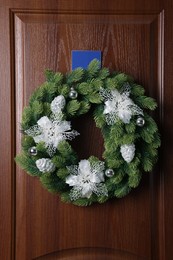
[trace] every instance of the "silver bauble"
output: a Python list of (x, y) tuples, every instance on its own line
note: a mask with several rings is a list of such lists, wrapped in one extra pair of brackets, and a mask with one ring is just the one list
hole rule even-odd
[(69, 96), (71, 99), (76, 99), (78, 97), (78, 93), (73, 87), (70, 89)]
[(105, 175), (108, 177), (112, 177), (114, 174), (114, 170), (112, 169), (108, 169), (105, 171)]
[(138, 117), (136, 121), (137, 126), (142, 127), (144, 126), (145, 122), (144, 118), (142, 117)]
[(29, 149), (28, 151), (30, 155), (35, 156), (37, 155), (37, 148), (34, 146), (30, 148)]

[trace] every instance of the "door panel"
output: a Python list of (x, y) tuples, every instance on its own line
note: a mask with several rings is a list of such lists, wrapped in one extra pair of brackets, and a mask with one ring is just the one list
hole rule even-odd
[[(121, 70), (134, 75), (135, 79), (145, 85), (147, 92), (160, 100), (159, 87), (161, 83), (157, 73), (161, 65), (159, 53), (161, 35), (162, 31), (159, 26), (162, 22), (162, 14), (131, 15), (81, 14), (74, 14), (60, 12), (51, 14), (47, 13), (42, 14), (31, 11), (25, 13), (14, 12), (14, 19), (16, 74), (16, 87), (17, 121), (20, 121), (23, 106), (27, 104), (30, 95), (36, 86), (44, 80), (44, 70), (48, 68), (58, 71), (69, 71), (71, 66), (71, 50), (84, 49), (101, 50), (103, 55), (102, 64), (112, 69)], [(118, 258), (121, 251), (121, 259), (132, 259), (132, 254), (139, 258), (149, 258), (152, 244), (151, 226), (153, 219), (151, 208), (156, 201), (152, 198), (153, 184), (151, 175), (145, 176), (143, 183), (140, 188), (127, 197), (121, 200), (113, 200), (103, 205), (95, 205), (89, 208), (81, 208), (61, 203), (58, 197), (48, 194), (40, 185), (38, 180), (27, 177), (21, 170), (17, 168), (16, 182), (17, 188), (17, 259), (23, 259), (27, 251), (27, 259), (34, 259), (39, 256), (43, 256), (49, 253), (72, 250), (74, 257), (67, 254), (67, 258), (74, 260), (80, 250), (79, 258), (88, 259), (88, 250), (81, 251), (82, 248), (90, 248), (90, 259), (100, 259), (100, 251), (97, 252), (96, 248), (107, 250), (107, 259)], [(81, 143), (87, 145), (86, 150), (79, 146), (78, 151), (80, 157), (84, 158), (94, 154), (100, 157), (104, 146), (100, 136), (100, 147), (95, 142), (98, 138), (98, 131), (86, 116), (84, 119), (77, 119), (76, 128), (80, 127), (82, 120), (86, 121), (86, 128), (82, 131), (88, 132), (87, 127), (91, 127), (92, 135), (89, 141), (81, 135)], [(23, 252), (19, 248), (25, 236), (26, 247)], [(20, 149), (20, 132), (18, 127), (17, 138), (18, 149)], [(62, 259), (61, 254), (57, 253), (57, 259)], [(22, 223), (24, 229), (19, 229)], [(109, 254), (109, 249), (114, 251)], [(53, 259), (51, 255), (48, 259)]]
[[(157, 1), (128, 0), (106, 1), (75, 0), (69, 1), (42, 0), (38, 1), (30, 0), (5, 1), (0, 0), (0, 45), (2, 52), (0, 65), (1, 77), (1, 85), (0, 106), (2, 113), (2, 123), (0, 127), (1, 148), (0, 203), (0, 230), (2, 234), (0, 238), (0, 259), (11, 260), (29, 260), (33, 259), (48, 260), (58, 259), (69, 260), (133, 260), (142, 259), (171, 260), (173, 253), (173, 222), (172, 193), (173, 177), (171, 177), (172, 166), (172, 123), (170, 119), (173, 113), (172, 102), (172, 77), (173, 73), (172, 58), (172, 46), (173, 42), (172, 31), (173, 20), (172, 15), (173, 5), (171, 0)], [(162, 148), (160, 152), (160, 159), (152, 174), (145, 174), (140, 186), (123, 199), (113, 199), (102, 205), (93, 205), (89, 207), (79, 207), (61, 202), (58, 196), (50, 194), (42, 187), (37, 178), (31, 178), (18, 167), (14, 165), (13, 156), (20, 151), (20, 124), (23, 107), (28, 104), (29, 97), (36, 87), (45, 81), (44, 72), (46, 68), (64, 72), (71, 70), (71, 51), (76, 49), (81, 50), (102, 50), (102, 65), (108, 67), (112, 70), (118, 70), (133, 75), (136, 81), (145, 86), (146, 94), (157, 99), (159, 106), (154, 115), (162, 131)], [(91, 154), (101, 158), (103, 150), (103, 141), (100, 131), (95, 126), (91, 116), (84, 116), (74, 121), (75, 129), (81, 132), (81, 136), (72, 143), (80, 158), (88, 158)], [(167, 74), (164, 79), (164, 66)], [(166, 47), (164, 51), (164, 42)]]
[[(132, 254), (129, 252), (122, 252), (119, 250), (110, 249), (100, 248), (80, 248), (76, 249), (70, 249), (61, 251), (58, 253), (54, 253), (46, 255), (45, 256), (36, 258), (36, 260), (53, 260), (57, 259), (70, 260), (68, 259), (75, 260), (91, 260), (96, 259), (103, 260), (107, 259), (114, 260), (119, 260), (123, 259), (128, 260), (139, 260), (139, 256)], [(140, 257), (141, 260), (147, 258)]]

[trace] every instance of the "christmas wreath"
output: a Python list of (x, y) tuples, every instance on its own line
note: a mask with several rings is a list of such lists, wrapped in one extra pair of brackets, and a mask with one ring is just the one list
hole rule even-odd
[[(160, 139), (157, 125), (151, 116), (147, 114), (146, 110), (154, 110), (157, 105), (154, 99), (144, 95), (144, 88), (138, 84), (135, 83), (131, 76), (118, 72), (111, 73), (107, 68), (100, 68), (100, 64), (97, 60), (93, 60), (89, 65), (87, 69), (78, 68), (65, 75), (48, 70), (46, 72), (46, 82), (36, 89), (30, 98), (29, 105), (24, 108), (21, 126), (23, 134), (22, 143), (22, 152), (16, 156), (16, 161), (29, 175), (39, 177), (42, 184), (48, 191), (61, 194), (62, 201), (71, 203), (81, 206), (86, 206), (96, 202), (102, 203), (113, 197), (121, 198), (128, 194), (131, 190), (139, 185), (143, 172), (147, 172), (151, 171), (157, 159), (157, 151), (160, 144)], [(76, 117), (88, 113), (91, 108), (94, 110), (93, 116), (97, 127), (100, 128), (104, 139), (104, 152), (102, 156), (104, 160), (100, 160), (96, 157), (92, 156), (87, 159), (78, 160), (78, 156), (71, 146), (69, 142), (80, 134), (77, 131), (72, 129), (71, 120)]]

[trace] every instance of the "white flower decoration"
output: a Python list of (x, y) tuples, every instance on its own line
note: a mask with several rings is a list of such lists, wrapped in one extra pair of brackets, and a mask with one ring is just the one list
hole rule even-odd
[(104, 98), (105, 102), (104, 112), (103, 112), (106, 116), (106, 121), (108, 125), (113, 125), (117, 120), (117, 118), (121, 119), (125, 124), (129, 123), (132, 116), (133, 115), (139, 115), (139, 114), (143, 115), (143, 113), (142, 109), (137, 106), (129, 97), (130, 93), (130, 85), (126, 85), (121, 94), (117, 89), (111, 90), (100, 89), (100, 95)]
[(35, 142), (38, 143), (42, 141), (44, 142), (48, 152), (51, 157), (56, 151), (58, 145), (62, 140), (66, 140), (66, 139), (70, 140), (74, 138), (79, 134), (78, 132), (74, 130), (70, 131), (71, 129), (71, 122), (65, 121), (62, 120), (63, 115), (61, 110), (64, 108), (65, 104), (65, 98), (61, 95), (52, 100), (51, 107), (52, 114), (50, 117), (50, 119), (46, 116), (41, 117), (37, 122), (37, 123), (38, 124), (33, 126), (24, 132), (30, 136), (32, 136)]
[(94, 163), (91, 163), (87, 160), (82, 160), (79, 162), (79, 166), (75, 165), (69, 166), (67, 168), (70, 174), (66, 179), (66, 183), (70, 185), (68, 186), (73, 186), (73, 188), (71, 191), (70, 196), (71, 200), (75, 200), (81, 197), (82, 198), (90, 198), (92, 194), (93, 193), (94, 193), (98, 196), (108, 196), (108, 192), (105, 184), (103, 184), (104, 180), (104, 162), (99, 161)]

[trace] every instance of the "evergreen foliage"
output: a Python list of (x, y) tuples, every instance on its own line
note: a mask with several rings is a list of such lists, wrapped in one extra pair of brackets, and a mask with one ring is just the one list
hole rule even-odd
[[(100, 68), (100, 64), (97, 60), (93, 60), (89, 65), (87, 70), (79, 68), (65, 75), (59, 72), (55, 73), (50, 70), (46, 70), (46, 82), (36, 89), (30, 98), (29, 105), (24, 108), (21, 125), (22, 130), (24, 134), (22, 140), (22, 152), (15, 159), (22, 169), (32, 176), (38, 176), (42, 184), (48, 191), (60, 194), (63, 202), (70, 202), (79, 206), (85, 206), (90, 205), (94, 202), (103, 203), (111, 197), (121, 198), (128, 194), (132, 189), (137, 187), (141, 180), (143, 172), (150, 172), (157, 160), (158, 148), (160, 145), (160, 137), (157, 125), (153, 118), (147, 112), (147, 110), (155, 111), (157, 104), (153, 98), (145, 96), (145, 91), (143, 87), (135, 83), (132, 77), (123, 73), (115, 72), (111, 73), (107, 68)], [(104, 146), (105, 150), (103, 154), (105, 161), (105, 167), (114, 169), (115, 174), (110, 178), (105, 175), (105, 182), (108, 192), (108, 196), (99, 196), (92, 194), (90, 198), (80, 198), (71, 202), (70, 194), (71, 187), (65, 183), (68, 173), (66, 166), (75, 165), (78, 163), (78, 157), (68, 141), (63, 141), (59, 143), (56, 153), (51, 158), (47, 151), (44, 142), (35, 143), (34, 139), (26, 134), (25, 131), (36, 124), (39, 119), (44, 116), (49, 117), (51, 113), (50, 104), (54, 98), (59, 95), (63, 95), (66, 100), (66, 104), (63, 115), (66, 120), (72, 119), (86, 113), (92, 108), (93, 112), (93, 116), (97, 127), (100, 128), (104, 138)], [(145, 125), (141, 127), (136, 124), (136, 115), (132, 116), (129, 124), (124, 124), (121, 120), (117, 120), (113, 125), (107, 125), (104, 113), (104, 104), (103, 99), (100, 94), (100, 88), (121, 91), (126, 83), (131, 87), (130, 97), (144, 112)], [(136, 150), (134, 159), (129, 164), (124, 160), (120, 152), (120, 146), (124, 144), (130, 144), (135, 143)], [(56, 167), (55, 171), (51, 173), (42, 173), (36, 166), (36, 160), (40, 158), (50, 158)], [(78, 98), (74, 100), (69, 99), (70, 87), (74, 87), (78, 93)], [(36, 156), (32, 156), (28, 151), (34, 145), (38, 152)], [(92, 156), (88, 160), (95, 163), (98, 159)]]

